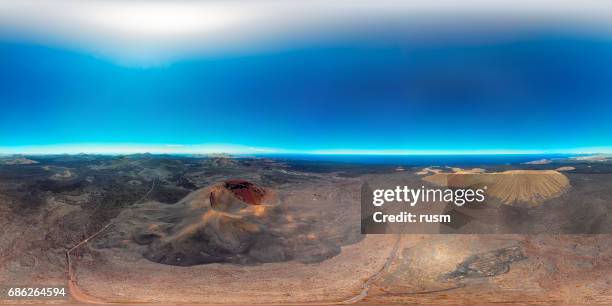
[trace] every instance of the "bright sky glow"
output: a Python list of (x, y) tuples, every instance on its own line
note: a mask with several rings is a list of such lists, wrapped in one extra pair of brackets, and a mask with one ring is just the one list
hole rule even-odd
[[(517, 29), (528, 27), (535, 23), (575, 25), (586, 28), (573, 30), (605, 29), (608, 34), (612, 22), (609, 13), (612, 9), (612, 2), (595, 0), (575, 1), (488, 1), (484, 0), (458, 1), (444, 0), (440, 1), (360, 0), (350, 2), (318, 0), (303, 1), (247, 0), (225, 1), (195, 1), (93, 0), (89, 1), (73, 0), (0, 0), (0, 32), (19, 40), (27, 40), (57, 46), (68, 46), (102, 56), (107, 56), (122, 64), (141, 65), (159, 64), (182, 57), (226, 53), (251, 54), (260, 50), (272, 50), (290, 38), (292, 44), (303, 45), (324, 37), (330, 32), (372, 29), (380, 26), (380, 21), (394, 22), (398, 26), (421, 24), (420, 28), (434, 30), (453, 19), (500, 21), (518, 19), (511, 27)], [(491, 39), (490, 35), (482, 35), (479, 39)]]

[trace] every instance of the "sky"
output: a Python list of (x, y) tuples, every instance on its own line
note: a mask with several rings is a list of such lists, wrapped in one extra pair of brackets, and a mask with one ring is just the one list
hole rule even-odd
[(252, 152), (405, 154), (452, 153), (591, 153), (612, 151), (612, 6), (601, 2), (506, 1), (435, 2), (357, 1), (353, 2), (207, 1), (0, 1), (0, 153), (157, 152), (167, 153)]

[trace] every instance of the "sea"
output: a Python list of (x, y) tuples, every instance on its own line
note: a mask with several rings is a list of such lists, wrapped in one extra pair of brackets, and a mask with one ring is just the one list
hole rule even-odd
[(515, 165), (544, 159), (548, 160), (563, 159), (578, 156), (567, 154), (524, 154), (460, 155), (345, 155), (335, 154), (331, 155), (319, 154), (269, 154), (258, 156), (261, 157), (294, 162), (317, 163), (336, 163), (370, 165), (417, 166), (455, 166), (478, 165)]

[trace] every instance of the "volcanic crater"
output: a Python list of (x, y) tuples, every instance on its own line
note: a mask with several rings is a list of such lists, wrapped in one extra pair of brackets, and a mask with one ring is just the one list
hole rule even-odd
[(114, 237), (114, 241), (131, 241), (142, 255), (150, 261), (165, 264), (182, 266), (215, 263), (253, 264), (294, 260), (307, 263), (318, 262), (339, 254), (340, 246), (333, 238), (327, 239), (325, 233), (319, 231), (310, 219), (303, 219), (290, 213), (280, 202), (275, 192), (245, 180), (232, 179), (193, 192), (175, 204), (167, 204), (152, 202), (137, 205), (117, 218), (118, 233), (124, 233), (124, 237)]

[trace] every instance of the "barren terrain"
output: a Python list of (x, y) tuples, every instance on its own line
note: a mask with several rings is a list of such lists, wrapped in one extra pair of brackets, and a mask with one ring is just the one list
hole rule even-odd
[[(360, 231), (360, 193), (364, 182), (403, 180), (421, 183), (424, 176), (445, 177), (462, 169), (403, 165), (373, 166), (295, 162), (277, 159), (251, 158), (153, 156), (147, 154), (120, 157), (88, 156), (27, 157), (29, 163), (6, 162), (0, 165), (0, 222), (4, 230), (0, 235), (0, 283), (4, 286), (67, 286), (72, 294), (68, 300), (48, 300), (49, 303), (118, 303), (261, 304), (414, 303), (437, 304), (510, 303), (612, 303), (612, 236), (603, 235), (363, 235)], [(495, 205), (503, 207), (507, 195), (528, 204), (515, 206), (528, 212), (546, 213), (546, 224), (562, 224), (557, 227), (570, 232), (606, 232), (609, 226), (606, 217), (611, 205), (612, 167), (606, 161), (572, 160), (516, 166), (480, 166), (470, 174), (487, 178), (492, 177), (502, 193)], [(0, 303), (30, 303), (44, 300), (14, 300), (0, 299)], [(530, 182), (515, 176), (517, 170), (528, 171)]]

